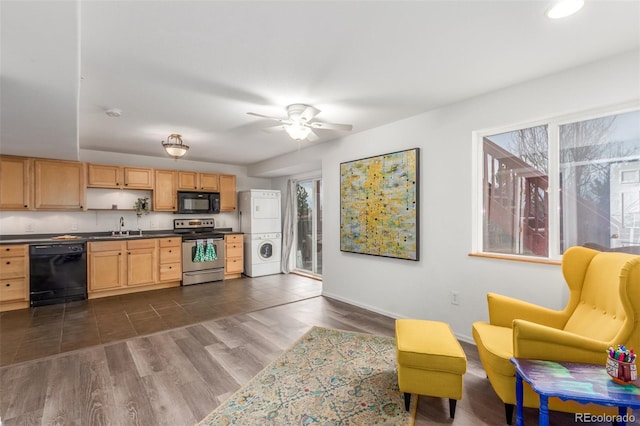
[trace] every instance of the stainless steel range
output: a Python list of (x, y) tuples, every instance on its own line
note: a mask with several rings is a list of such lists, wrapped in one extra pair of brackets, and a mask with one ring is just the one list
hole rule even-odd
[(224, 235), (215, 232), (215, 221), (211, 218), (205, 219), (174, 219), (174, 232), (182, 235), (182, 260), (183, 276), (182, 285), (189, 285), (224, 280)]

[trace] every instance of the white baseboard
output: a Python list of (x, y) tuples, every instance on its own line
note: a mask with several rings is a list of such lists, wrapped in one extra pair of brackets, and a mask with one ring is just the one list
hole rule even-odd
[[(377, 307), (372, 306), (337, 295), (323, 290), (322, 295), (323, 296), (343, 302), (383, 315), (396, 319), (401, 318), (405, 318), (407, 316), (396, 313), (382, 310)], [(472, 337), (464, 334), (454, 333), (454, 334), (458, 340), (471, 344), (475, 346), (475, 343)]]

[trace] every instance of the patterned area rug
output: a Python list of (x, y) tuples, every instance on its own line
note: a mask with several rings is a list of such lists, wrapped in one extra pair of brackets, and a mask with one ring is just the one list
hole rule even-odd
[(393, 338), (375, 336), (366, 334), (314, 327), (303, 336), (286, 351), (205, 418), (199, 425), (215, 426), (226, 425), (371, 425), (413, 425), (415, 414), (415, 404), (418, 398), (414, 395), (410, 412), (405, 412), (403, 394), (398, 390), (397, 379), (395, 342)]

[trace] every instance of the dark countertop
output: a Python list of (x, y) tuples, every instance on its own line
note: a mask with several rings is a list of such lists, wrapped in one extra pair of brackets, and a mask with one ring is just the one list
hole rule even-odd
[[(181, 237), (182, 235), (174, 232), (173, 230), (155, 230), (153, 231), (142, 231), (141, 235), (136, 231), (129, 231), (130, 235), (121, 237), (117, 236), (113, 236), (111, 232), (77, 233), (34, 234), (0, 235), (0, 245), (13, 244), (29, 244), (52, 243), (74, 243), (92, 241), (102, 241), (127, 240), (157, 238), (174, 237)], [(238, 234), (244, 234), (241, 232), (234, 231), (230, 228), (220, 228), (213, 231), (223, 235)], [(71, 235), (79, 238), (65, 239), (60, 239), (54, 238), (62, 235)]]

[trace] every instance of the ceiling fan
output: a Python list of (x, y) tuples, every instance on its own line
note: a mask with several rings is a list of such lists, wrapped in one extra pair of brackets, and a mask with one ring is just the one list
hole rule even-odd
[(306, 139), (310, 141), (314, 141), (318, 139), (318, 135), (313, 130), (326, 130), (351, 131), (353, 126), (349, 124), (340, 124), (315, 121), (313, 120), (321, 111), (313, 106), (302, 104), (292, 104), (287, 107), (287, 112), (288, 118), (281, 118), (273, 117), (251, 112), (247, 114), (280, 122), (282, 124), (264, 129), (265, 131), (270, 132), (285, 130), (292, 139), (300, 141)]

